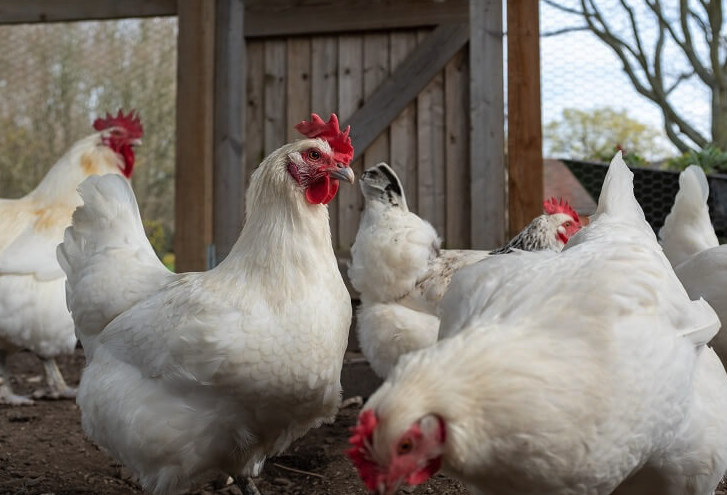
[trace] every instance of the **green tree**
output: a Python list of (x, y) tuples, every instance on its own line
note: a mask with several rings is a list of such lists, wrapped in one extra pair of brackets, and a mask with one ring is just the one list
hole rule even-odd
[(589, 111), (571, 108), (563, 110), (561, 119), (549, 122), (544, 128), (544, 139), (546, 147), (546, 154), (556, 157), (566, 157), (578, 159), (602, 161), (610, 161), (618, 146), (626, 150), (628, 159), (633, 161), (635, 156), (643, 156), (650, 160), (662, 158), (670, 152), (662, 143), (661, 132), (629, 116), (627, 111), (608, 108), (599, 108)]

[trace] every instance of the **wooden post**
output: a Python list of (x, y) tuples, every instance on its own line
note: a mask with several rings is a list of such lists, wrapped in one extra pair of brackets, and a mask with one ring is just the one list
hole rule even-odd
[(503, 69), (502, 32), (502, 0), (470, 0), (470, 174), (471, 208), (471, 237), (472, 249), (486, 249), (501, 246), (506, 243), (506, 198), (504, 146)]
[(509, 219), (510, 235), (514, 235), (531, 222), (533, 218), (542, 213), (543, 187), (542, 131), (541, 120), (539, 45), (539, 15), (538, 2), (524, 2), (520, 0), (508, 0), (507, 7), (508, 53), (508, 148), (509, 180)]
[(238, 237), (244, 221), (244, 201), (247, 175), (244, 169), (244, 136), (246, 85), (246, 58), (244, 32), (244, 0), (216, 0), (215, 48), (214, 125), (214, 228), (213, 235), (215, 264), (220, 262), (229, 252)]
[(178, 0), (177, 8), (178, 16), (177, 125), (175, 192), (175, 254), (177, 271), (198, 271), (208, 269), (208, 253), (213, 241), (213, 165), (214, 79), (215, 2), (204, 0)]

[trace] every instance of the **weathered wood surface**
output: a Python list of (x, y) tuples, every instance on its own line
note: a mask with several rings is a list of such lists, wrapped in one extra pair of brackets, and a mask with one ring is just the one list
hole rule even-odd
[(247, 15), (245, 29), (249, 36), (283, 36), (307, 34), (340, 33), (433, 26), (444, 22), (467, 22), (468, 9), (467, 0), (303, 0), (246, 0)]
[(439, 26), (421, 42), (400, 66), (392, 74), (359, 110), (345, 122), (352, 126), (351, 136), (355, 147), (365, 149), (414, 98), (464, 45), (468, 38), (467, 24), (447, 24)]
[(178, 4), (179, 22), (177, 90), (175, 203), (175, 235), (174, 240), (177, 271), (197, 271), (207, 269), (209, 249), (213, 240), (213, 170), (214, 146), (213, 135), (214, 113), (214, 69), (215, 3), (203, 0), (180, 0)]
[[(359, 107), (363, 99), (363, 37), (358, 35), (348, 36), (339, 37), (338, 64), (338, 115), (341, 122), (346, 122)], [(337, 203), (338, 211), (338, 250), (345, 252), (349, 251), (357, 233), (362, 200), (361, 194), (357, 187), (353, 187), (349, 184), (342, 184), (335, 199), (330, 205)], [(358, 178), (362, 171), (362, 159), (364, 147), (357, 147), (355, 151), (355, 159), (351, 165)]]
[[(502, 54), (502, 0), (470, 0), (470, 83), (469, 87), (470, 113), (470, 125), (471, 245), (476, 248), (487, 249), (504, 245), (508, 238), (506, 230), (506, 177), (504, 155), (503, 61)], [(537, 8), (537, 2), (521, 2), (522, 9)], [(519, 83), (509, 80), (510, 95), (518, 90)], [(512, 121), (509, 127), (510, 135), (519, 132)], [(512, 116), (513, 107), (508, 108)]]
[(243, 30), (244, 0), (216, 0), (216, 6), (215, 95), (214, 154), (214, 227), (213, 238), (215, 249), (215, 262), (219, 263), (229, 252), (236, 240), (243, 224), (244, 216), (244, 194), (240, 194), (247, 189), (243, 160), (244, 138), (245, 85), (246, 81), (245, 41)]
[(541, 118), (539, 64), (539, 18), (537, 1), (530, 5), (516, 0), (508, 0), (507, 6), (508, 10), (507, 28), (508, 32), (508, 118), (509, 124), (508, 141), (509, 223), (510, 233), (514, 234), (526, 226), (536, 216), (542, 213), (543, 187), (542, 133)]
[[(265, 110), (263, 106), (264, 100), (264, 79), (265, 75), (264, 54), (264, 41), (248, 42), (246, 44), (247, 67), (246, 76), (246, 95), (244, 158), (244, 181), (249, 184), (250, 176), (265, 156), (263, 136), (264, 132)], [(240, 191), (243, 196), (246, 191)]]
[(287, 135), (286, 108), (286, 79), (287, 75), (286, 64), (287, 45), (285, 40), (265, 40), (264, 45), (264, 107), (265, 111), (264, 122), (264, 152), (266, 156), (279, 147), (284, 143)]

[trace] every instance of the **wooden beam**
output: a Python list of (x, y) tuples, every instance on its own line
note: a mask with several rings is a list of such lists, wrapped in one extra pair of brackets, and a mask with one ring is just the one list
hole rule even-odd
[(208, 268), (208, 255), (213, 239), (213, 168), (214, 78), (215, 2), (206, 0), (178, 0), (178, 41), (176, 166), (175, 183), (175, 236), (174, 240), (177, 271), (200, 271)]
[(428, 83), (465, 44), (469, 35), (466, 23), (462, 23), (440, 25), (412, 51), (410, 55), (372, 95), (361, 108), (346, 121), (344, 125), (351, 125), (351, 136), (356, 154), (360, 156), (374, 140), (419, 93)]
[(538, 2), (523, 2), (519, 0), (508, 0), (507, 7), (508, 57), (508, 140), (509, 188), (509, 219), (510, 235), (514, 235), (531, 222), (534, 217), (542, 214), (543, 188), (542, 127), (541, 120), (539, 45), (539, 17)]
[(134, 17), (167, 16), (177, 15), (177, 0), (90, 0), (1, 0), (0, 5), (0, 24), (94, 20), (114, 19)]
[(391, 0), (372, 2), (368, 0), (317, 0), (313, 1), (271, 0), (247, 0), (246, 5), (246, 19), (245, 26), (246, 36), (259, 37), (330, 33), (348, 33), (359, 31), (384, 30), (394, 28), (411, 28), (437, 25), (441, 23), (451, 23), (466, 22), (468, 13), (467, 0)]
[(504, 245), (506, 241), (506, 174), (504, 154), (504, 124), (502, 0), (470, 0), (470, 82), (469, 86), (470, 138), (470, 181), (471, 215), (470, 220), (472, 249), (489, 249)]
[(244, 203), (247, 176), (244, 172), (244, 139), (246, 80), (246, 57), (244, 31), (244, 0), (216, 0), (215, 52), (214, 127), (214, 242), (215, 264), (220, 262), (230, 251), (238, 237), (244, 221)]

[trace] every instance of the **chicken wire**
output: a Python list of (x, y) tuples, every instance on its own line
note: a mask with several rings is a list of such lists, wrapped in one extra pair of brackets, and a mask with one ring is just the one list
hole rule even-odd
[(177, 19), (173, 17), (65, 23), (48, 23), (0, 26), (0, 130), (0, 197), (9, 198), (18, 197), (32, 190), (50, 168), (75, 141), (93, 132), (91, 124), (96, 116), (121, 109), (135, 109), (140, 113), (145, 132), (142, 146), (137, 149), (137, 159), (132, 181), (147, 231), (158, 254), (170, 249), (173, 224), (173, 179), (174, 175)]
[[(542, 118), (544, 125), (562, 120), (564, 108), (591, 111), (602, 107), (624, 112), (631, 119), (639, 121), (657, 134), (656, 139), (644, 143), (644, 149), (632, 150), (652, 161), (680, 154), (677, 148), (670, 142), (665, 133), (662, 113), (658, 106), (638, 92), (624, 70), (622, 63), (610, 47), (589, 30), (571, 30), (586, 25), (581, 17), (554, 7), (554, 3), (566, 8), (581, 10), (581, 0), (540, 0)], [(668, 99), (679, 114), (704, 136), (710, 137), (711, 115), (710, 90), (694, 73), (680, 82)], [(614, 34), (635, 45), (628, 12), (623, 8), (621, 0), (592, 0), (612, 28)], [(645, 0), (626, 3), (632, 8), (646, 56), (653, 61), (653, 48), (657, 40), (657, 18), (648, 8)], [(671, 85), (684, 74), (692, 70), (683, 53), (667, 36), (664, 46), (663, 70), (667, 84)], [(681, 32), (676, 2), (662, 2), (664, 15), (677, 33)], [(693, 27), (693, 44), (703, 60), (709, 60), (705, 44), (701, 41), (698, 28)], [(596, 139), (596, 136), (572, 136), (571, 154), (565, 150), (565, 157), (582, 159), (589, 157), (573, 155), (582, 139)], [(544, 146), (546, 156), (550, 156), (553, 143), (546, 134)]]

